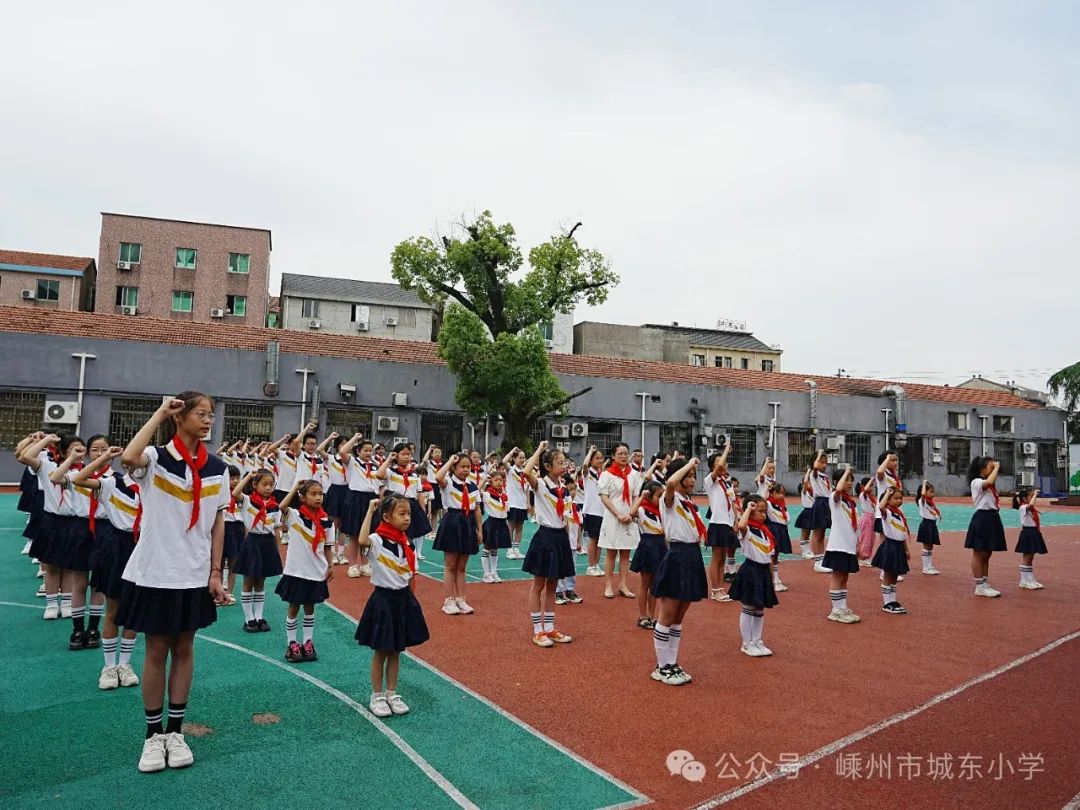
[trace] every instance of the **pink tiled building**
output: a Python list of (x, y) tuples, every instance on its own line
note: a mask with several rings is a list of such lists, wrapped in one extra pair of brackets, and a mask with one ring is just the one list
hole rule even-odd
[(263, 327), (266, 322), (270, 255), (272, 247), (270, 230), (192, 222), (102, 212), (95, 312), (135, 317), (144, 316), (194, 322), (220, 322)]
[(92, 311), (95, 282), (96, 268), (94, 258), (4, 250), (0, 250), (0, 305), (16, 305), (54, 311)]

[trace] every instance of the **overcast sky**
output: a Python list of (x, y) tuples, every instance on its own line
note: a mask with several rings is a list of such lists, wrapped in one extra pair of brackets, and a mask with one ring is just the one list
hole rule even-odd
[(1080, 4), (1072, 2), (616, 2), (461, 2), (297, 4), (219, 2), (14, 4), (4, 10), (5, 41), (0, 53), (0, 248), (96, 256), (101, 210), (271, 228), (274, 240), (272, 291), (282, 271), (389, 280), (389, 252), (403, 238), (437, 232), (462, 215), (486, 209), (515, 224), (524, 248), (581, 219), (580, 241), (608, 255), (623, 279), (604, 307), (578, 310), (576, 319), (713, 325), (718, 318), (742, 319), (764, 341), (783, 345), (785, 370), (958, 382), (974, 371), (1039, 387), (1051, 371), (1079, 359), (1077, 316), (1080, 312)]

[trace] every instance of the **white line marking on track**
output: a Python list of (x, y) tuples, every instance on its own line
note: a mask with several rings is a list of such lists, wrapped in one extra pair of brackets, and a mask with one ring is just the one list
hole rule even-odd
[[(406, 651), (403, 655), (472, 697), (520, 728), (558, 751), (589, 771), (635, 797), (633, 801), (619, 804), (600, 810), (622, 810), (640, 806), (652, 802), (648, 797), (549, 737), (522, 720), (427, 662)], [(352, 622), (358, 621), (340, 608), (326, 601), (325, 606)]]
[(404, 740), (400, 736), (353, 698), (322, 680), (303, 671), (236, 644), (199, 633), (195, 637), (250, 656), (283, 670), (310, 683), (350, 707), (369, 722), (416, 765), (437, 786), (459, 806), (468, 810), (479, 810), (478, 806), (472, 802)]
[(15, 602), (5, 601), (0, 601), (0, 606), (20, 607), (24, 608), (37, 609), (41, 609), (43, 605), (37, 604), (19, 603)]
[(1080, 810), (1080, 794), (1076, 794), (1063, 808), (1063, 810)]
[(826, 745), (792, 763), (765, 773), (753, 781), (725, 792), (696, 806), (691, 810), (710, 810), (744, 796), (779, 779), (788, 777), (793, 771), (798, 771), (840, 750), (921, 713), (975, 686), (990, 680), (1047, 653), (1068, 642), (1080, 638), (1080, 630), (1057, 639), (1036, 650), (971, 679), (951, 689), (932, 697), (917, 707), (894, 715)]

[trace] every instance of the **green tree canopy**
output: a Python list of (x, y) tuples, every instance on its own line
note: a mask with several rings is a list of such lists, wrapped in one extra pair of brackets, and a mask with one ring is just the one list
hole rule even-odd
[(1061, 398), (1063, 407), (1067, 411), (1070, 440), (1074, 442), (1080, 442), (1080, 361), (1058, 371), (1048, 379), (1047, 384), (1052, 396)]

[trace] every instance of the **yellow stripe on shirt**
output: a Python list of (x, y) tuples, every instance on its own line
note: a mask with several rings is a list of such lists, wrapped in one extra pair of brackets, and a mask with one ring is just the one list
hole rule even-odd
[(114, 495), (110, 497), (109, 503), (120, 511), (130, 515), (134, 517), (138, 515), (137, 509), (131, 506), (118, 498), (118, 497)]
[[(185, 489), (173, 483), (162, 476), (155, 474), (154, 478), (154, 482), (155, 487), (175, 498), (184, 502), (192, 502), (193, 498), (191, 490)], [(221, 490), (221, 483), (214, 483), (202, 487), (201, 492), (201, 499), (212, 497), (219, 494)]]
[(403, 565), (392, 557), (384, 553), (382, 553), (378, 556), (377, 561), (399, 574), (402, 575), (407, 575), (411, 573), (411, 571), (408, 565)]

